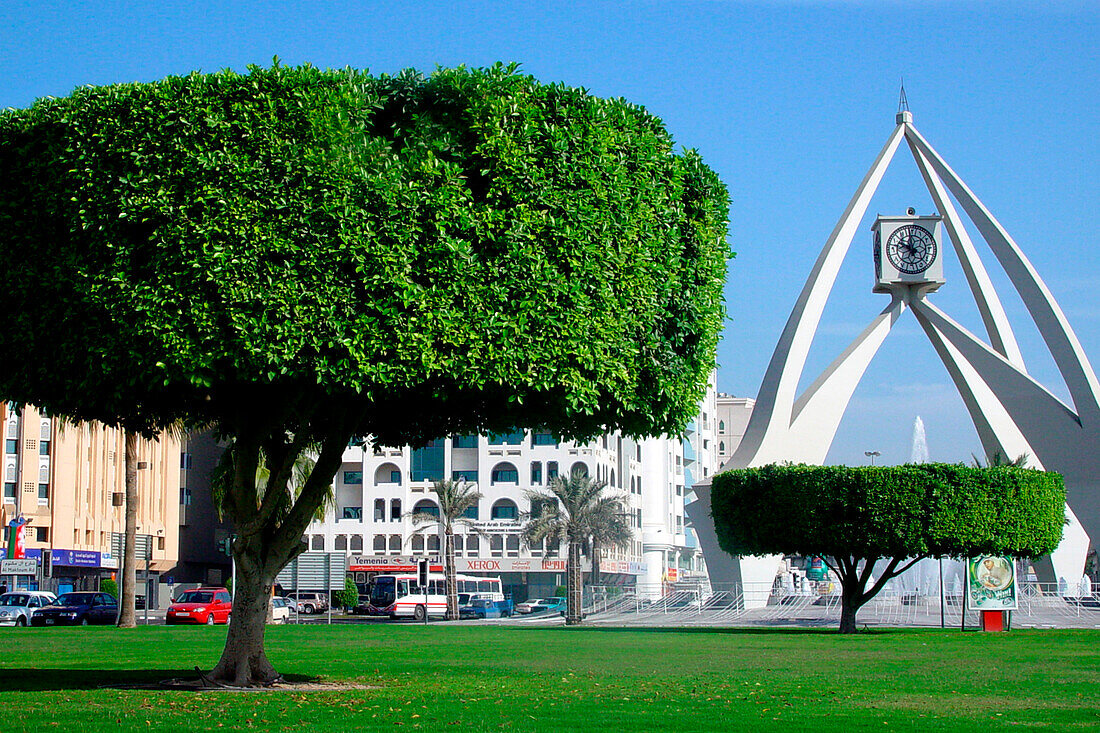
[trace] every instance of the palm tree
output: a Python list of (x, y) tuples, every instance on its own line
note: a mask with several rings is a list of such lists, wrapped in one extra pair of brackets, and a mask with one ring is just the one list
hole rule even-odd
[(526, 516), (528, 520), (524, 533), (525, 540), (530, 544), (548, 540), (552, 542), (566, 542), (568, 546), (567, 567), (567, 602), (566, 625), (580, 624), (582, 620), (582, 550), (597, 533), (602, 538), (620, 538), (629, 531), (621, 511), (621, 506), (626, 497), (621, 495), (603, 495), (606, 481), (593, 481), (584, 470), (576, 470), (568, 479), (558, 476), (552, 479), (547, 490), (534, 490), (526, 493), (535, 508)]
[[(1019, 454), (1014, 460), (1009, 460), (1001, 451), (996, 451), (988, 458), (987, 467), (1008, 467), (1027, 468), (1031, 460), (1030, 454), (1026, 453)], [(973, 466), (979, 468), (983, 467), (981, 460), (974, 454), (972, 454)]]
[(597, 511), (593, 516), (591, 524), (590, 546), (592, 562), (592, 585), (600, 585), (600, 554), (604, 548), (627, 548), (633, 538), (633, 534), (627, 522), (620, 501), (600, 503)]
[(482, 497), (473, 484), (449, 479), (433, 482), (431, 489), (436, 496), (439, 504), (438, 514), (423, 511), (410, 513), (413, 523), (420, 526), (413, 532), (414, 535), (433, 524), (439, 525), (444, 535), (444, 570), (447, 601), (447, 619), (459, 619), (459, 612), (455, 562), (454, 529), (456, 525), (466, 526), (478, 534), (482, 534), (466, 514), (468, 510), (477, 506)]

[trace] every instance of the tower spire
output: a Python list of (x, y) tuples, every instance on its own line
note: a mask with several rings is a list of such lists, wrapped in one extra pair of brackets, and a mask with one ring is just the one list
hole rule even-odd
[(896, 124), (912, 123), (912, 115), (910, 111), (904, 85), (904, 80), (902, 79), (900, 90), (898, 109), (896, 116)]

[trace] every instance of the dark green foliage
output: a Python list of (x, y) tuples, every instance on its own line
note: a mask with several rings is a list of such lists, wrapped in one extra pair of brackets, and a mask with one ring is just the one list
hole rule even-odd
[(354, 608), (359, 603), (359, 591), (352, 578), (346, 576), (343, 590), (339, 590), (333, 593), (333, 606), (348, 609)]
[(419, 443), (436, 436), (543, 424), (570, 438), (618, 427), (631, 434), (675, 433), (693, 413), (712, 363), (723, 312), (727, 192), (692, 150), (677, 155), (661, 122), (637, 106), (559, 85), (544, 85), (509, 68), (440, 70), (428, 79), (412, 71), (393, 76), (277, 66), (176, 77), (157, 82), (77, 89), (71, 96), (0, 113), (0, 251), (5, 287), (0, 290), (0, 399), (34, 402), (54, 412), (147, 430), (174, 422), (229, 422), (281, 405), (278, 422), (300, 435), (320, 433), (314, 412), (362, 411), (357, 431), (390, 444)]
[(1060, 474), (1009, 467), (981, 468), (944, 464), (916, 464), (890, 467), (811, 466), (768, 466), (724, 472), (713, 478), (712, 512), (722, 547), (732, 554), (785, 554), (870, 557), (961, 556), (989, 553), (1034, 557), (1051, 552), (1060, 542), (1064, 520), (1064, 488)]
[(109, 594), (117, 599), (119, 596), (118, 583), (114, 580), (109, 578), (101, 579), (99, 590), (102, 592)]

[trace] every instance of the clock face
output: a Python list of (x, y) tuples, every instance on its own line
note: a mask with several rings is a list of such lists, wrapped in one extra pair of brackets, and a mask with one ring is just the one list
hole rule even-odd
[(911, 224), (896, 229), (890, 236), (886, 244), (886, 254), (891, 264), (899, 271), (906, 274), (918, 274), (928, 269), (935, 260), (937, 253), (937, 245), (931, 233), (922, 226)]

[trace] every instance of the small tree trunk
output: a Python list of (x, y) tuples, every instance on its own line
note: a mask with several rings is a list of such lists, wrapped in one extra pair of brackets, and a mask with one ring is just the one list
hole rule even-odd
[(576, 625), (582, 623), (583, 577), (582, 572), (581, 543), (577, 541), (570, 541), (568, 549), (567, 574), (567, 602), (566, 625)]
[(225, 646), (219, 662), (210, 675), (215, 679), (236, 686), (252, 686), (272, 684), (279, 676), (265, 655), (264, 642), (269, 602), (274, 578), (265, 575), (261, 541), (254, 537), (244, 541), (239, 536), (233, 547), (233, 552), (237, 565), (237, 576), (233, 594), (233, 607)]
[(136, 485), (137, 473), (137, 434), (131, 431), (127, 431), (124, 438), (125, 442), (124, 467), (125, 474), (124, 519), (124, 545), (120, 589), (118, 626), (124, 628), (134, 628), (136, 624), (136, 608), (135, 597), (136, 575), (136, 534), (138, 501)]
[(447, 619), (459, 619), (459, 611), (455, 559), (455, 549), (453, 528), (447, 527), (445, 534), (444, 547), (444, 567), (447, 602)]
[(841, 616), (839, 632), (843, 634), (854, 633), (858, 631), (856, 623), (856, 614), (861, 605), (857, 600), (856, 594), (851, 593), (845, 588), (842, 593), (841, 612)]
[(601, 550), (598, 540), (593, 540), (591, 545), (592, 559), (592, 570), (590, 584), (596, 586), (601, 585), (601, 565), (600, 558)]

